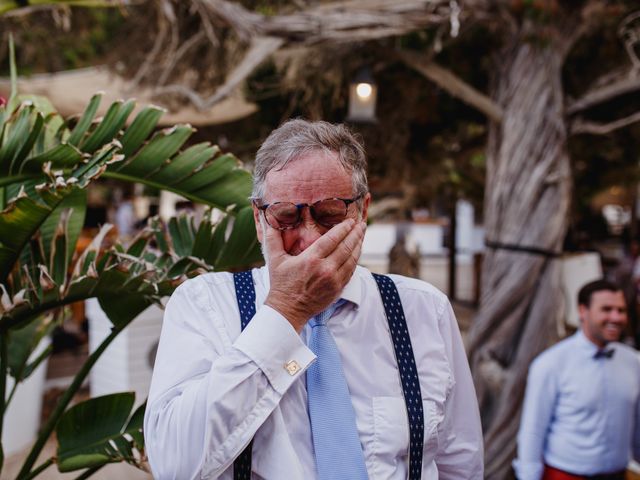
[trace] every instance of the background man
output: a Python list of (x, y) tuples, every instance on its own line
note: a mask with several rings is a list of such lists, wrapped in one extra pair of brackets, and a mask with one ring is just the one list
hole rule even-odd
[(625, 468), (632, 454), (635, 459), (640, 459), (640, 362), (637, 351), (618, 342), (627, 322), (627, 313), (624, 295), (618, 286), (605, 280), (597, 280), (582, 287), (578, 294), (578, 299), (581, 328), (572, 336), (558, 343), (538, 356), (530, 367), (518, 441), (518, 459), (513, 463), (519, 480), (561, 480), (595, 478), (602, 480), (623, 480)]
[[(345, 126), (293, 119), (272, 132), (257, 153), (254, 175), (254, 218), (267, 266), (252, 271), (257, 311), (246, 328), (241, 331), (239, 313), (249, 307), (243, 302), (237, 307), (236, 292), (243, 296), (247, 286), (234, 289), (234, 277), (226, 272), (201, 275), (178, 288), (167, 305), (145, 420), (145, 437), (150, 462), (156, 478), (234, 478), (234, 463), (253, 438), (250, 468), (255, 479), (407, 479), (410, 438), (407, 411), (399, 375), (406, 368), (407, 352), (395, 353), (381, 297), (371, 273), (358, 265), (370, 200), (363, 147)], [(466, 357), (453, 313), (446, 296), (424, 282), (399, 276), (392, 276), (403, 306), (418, 374), (410, 380), (421, 394), (409, 402), (420, 402), (424, 412), (423, 460), (410, 478), (482, 479), (482, 439), (476, 399)], [(347, 402), (327, 396), (318, 403), (317, 398), (342, 381)], [(328, 357), (342, 365), (325, 376), (323, 369)], [(330, 338), (315, 333), (328, 330)]]

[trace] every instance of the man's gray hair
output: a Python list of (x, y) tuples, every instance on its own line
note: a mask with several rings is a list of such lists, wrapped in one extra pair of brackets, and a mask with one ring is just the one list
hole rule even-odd
[(270, 134), (261, 146), (256, 155), (254, 170), (253, 198), (263, 198), (265, 191), (265, 182), (267, 174), (272, 170), (282, 170), (289, 162), (313, 152), (323, 152), (329, 154), (336, 154), (339, 161), (352, 176), (353, 190), (353, 196), (365, 195), (368, 191), (366, 171), (366, 158), (363, 144), (360, 138), (350, 131), (345, 125), (319, 121), (313, 122), (301, 119), (294, 119), (286, 122)]

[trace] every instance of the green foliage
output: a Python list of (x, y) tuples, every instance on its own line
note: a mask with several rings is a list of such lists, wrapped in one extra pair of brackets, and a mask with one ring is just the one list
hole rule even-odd
[[(108, 462), (126, 461), (138, 467), (143, 445), (141, 432), (142, 408), (131, 416), (133, 396), (122, 394), (93, 399), (65, 411), (90, 369), (107, 345), (145, 308), (171, 293), (184, 279), (202, 272), (242, 267), (261, 260), (248, 199), (251, 188), (251, 177), (232, 154), (223, 154), (218, 147), (205, 143), (185, 147), (194, 129), (187, 124), (155, 131), (163, 110), (156, 107), (144, 107), (130, 120), (136, 107), (133, 101), (115, 101), (101, 118), (97, 118), (101, 96), (95, 94), (74, 126), (59, 116), (45, 98), (13, 96), (6, 107), (0, 107), (0, 259), (0, 339), (4, 353), (0, 365), (0, 393), (4, 391), (7, 374), (15, 378), (17, 384), (27, 378), (50, 353), (50, 347), (33, 359), (33, 351), (56, 323), (54, 312), (60, 312), (66, 304), (96, 297), (113, 325), (112, 333), (88, 359), (42, 429), (18, 477), (31, 478), (55, 462), (61, 472), (87, 468), (86, 476)], [(82, 253), (75, 254), (87, 207), (86, 187), (102, 176), (143, 184), (157, 190), (168, 190), (209, 207), (201, 221), (187, 214), (171, 219), (166, 226), (156, 217), (127, 245), (109, 237), (113, 226), (106, 224)], [(55, 428), (59, 444), (57, 456), (34, 468), (36, 458)], [(225, 213), (218, 222), (211, 221), (213, 207)], [(14, 391), (0, 406), (5, 413)]]
[(27, 378), (47, 356), (51, 350), (50, 346), (45, 349), (38, 357), (29, 363), (29, 358), (40, 342), (46, 335), (50, 333), (54, 324), (53, 319), (53, 315), (49, 315), (39, 322), (31, 322), (21, 329), (15, 329), (10, 332), (9, 353), (9, 371), (12, 377), (16, 380), (16, 384), (21, 381)]
[[(64, 1), (45, 2), (60, 5), (57, 16), (45, 10), (32, 12), (28, 15), (16, 15), (3, 17), (1, 31), (13, 31), (19, 46), (17, 54), (22, 73), (28, 74), (84, 68), (97, 63), (104, 63), (105, 58), (113, 54), (114, 44), (126, 28), (126, 13), (123, 8), (67, 8), (84, 6), (97, 7), (115, 7), (126, 3), (118, 0), (112, 2), (88, 0), (84, 2)], [(3, 13), (19, 8), (18, 2), (11, 0), (1, 0), (0, 5), (0, 17)], [(9, 62), (4, 52), (0, 52), (0, 72), (5, 76), (9, 69)], [(29, 5), (32, 9), (34, 4), (43, 2), (30, 1)]]
[(142, 430), (144, 411), (144, 404), (131, 414), (135, 397), (133, 392), (125, 392), (93, 398), (72, 407), (62, 416), (56, 430), (56, 435), (58, 440), (57, 463), (60, 471), (65, 472), (98, 467), (110, 463), (125, 461), (140, 468), (144, 449)]

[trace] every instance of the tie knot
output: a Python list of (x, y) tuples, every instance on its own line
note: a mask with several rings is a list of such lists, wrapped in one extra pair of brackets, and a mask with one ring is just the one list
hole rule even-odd
[(338, 299), (335, 303), (331, 304), (328, 308), (318, 314), (310, 320), (310, 324), (312, 328), (322, 325), (325, 325), (328, 320), (333, 314), (337, 309), (339, 307), (346, 301), (342, 299)]
[(609, 348), (611, 349), (603, 349), (599, 350), (594, 354), (594, 358), (598, 359), (599, 358), (606, 358), (610, 359), (612, 358), (615, 351), (613, 348)]

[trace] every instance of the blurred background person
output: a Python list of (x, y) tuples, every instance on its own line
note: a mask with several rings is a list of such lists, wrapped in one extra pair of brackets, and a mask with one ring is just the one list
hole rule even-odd
[(618, 285), (606, 280), (597, 280), (584, 285), (578, 293), (578, 304), (581, 327), (576, 333), (543, 352), (532, 363), (529, 371), (518, 439), (518, 456), (513, 465), (519, 480), (568, 480), (575, 479), (624, 480), (626, 466), (631, 458), (640, 459), (640, 360), (635, 350), (618, 342), (627, 324), (627, 308), (623, 292)]

